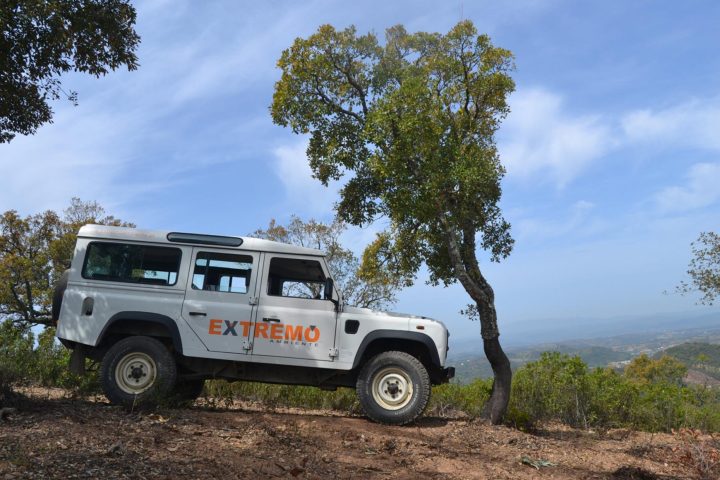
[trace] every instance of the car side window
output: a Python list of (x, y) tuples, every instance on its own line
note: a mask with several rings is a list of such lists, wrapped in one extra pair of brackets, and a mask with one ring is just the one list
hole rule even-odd
[(324, 283), (326, 278), (319, 261), (304, 259), (274, 257), (270, 262), (267, 291), (268, 295), (297, 298), (323, 299)]
[(247, 255), (239, 255), (214, 252), (199, 252), (196, 257), (191, 288), (198, 290), (244, 294), (248, 292), (251, 278), (253, 258)]
[(96, 280), (157, 285), (174, 285), (177, 281), (182, 252), (177, 248), (106, 242), (92, 242), (88, 246), (82, 269), (82, 276), (87, 279)]

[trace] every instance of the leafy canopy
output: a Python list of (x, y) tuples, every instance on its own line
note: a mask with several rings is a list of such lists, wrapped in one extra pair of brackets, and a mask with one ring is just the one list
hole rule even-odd
[(381, 309), (395, 303), (395, 293), (399, 286), (388, 278), (385, 282), (380, 276), (370, 279), (363, 278), (359, 273), (359, 260), (351, 250), (346, 248), (341, 244), (340, 237), (347, 228), (345, 224), (336, 220), (329, 225), (312, 219), (305, 221), (294, 215), (286, 226), (282, 226), (272, 219), (267, 228), (256, 230), (251, 236), (325, 251), (329, 268), (336, 285), (342, 293), (343, 300), (347, 304), (365, 308)]
[(691, 246), (693, 256), (689, 264), (687, 272), (690, 278), (690, 283), (682, 282), (677, 288), (678, 292), (682, 294), (687, 294), (693, 292), (698, 292), (702, 295), (698, 303), (708, 305), (712, 305), (720, 294), (720, 235), (713, 232), (703, 232)]
[(138, 64), (135, 52), (140, 40), (134, 29), (136, 13), (129, 0), (3, 0), (0, 4), (0, 143), (9, 142), (18, 133), (26, 135), (34, 133), (40, 125), (52, 121), (52, 110), (48, 102), (64, 96), (75, 102), (78, 95), (74, 92), (64, 92), (59, 77), (69, 71), (88, 73), (98, 77), (124, 65), (130, 70), (136, 69)]
[(387, 30), (385, 44), (381, 46), (374, 34), (358, 36), (354, 27), (339, 31), (326, 24), (307, 39), (298, 38), (290, 48), (284, 51), (278, 63), (283, 73), (276, 86), (271, 110), (274, 122), (311, 136), (307, 152), (314, 175), (325, 184), (352, 172), (341, 191), (337, 212), (340, 219), (355, 225), (366, 224), (384, 216), (390, 225), (363, 254), (363, 271), (369, 276), (382, 264), (398, 278), (412, 279), (423, 261), (427, 263), (433, 283), (455, 283), (458, 263), (449, 255), (450, 242), (457, 242), (464, 265), (475, 281), (481, 278), (475, 254), (477, 233), (481, 238), (480, 244), (496, 261), (510, 254), (513, 241), (498, 205), (501, 194), (500, 181), (504, 173), (494, 142), (494, 134), (509, 109), (505, 98), (515, 87), (509, 73), (513, 67), (511, 52), (494, 46), (487, 35), (478, 35), (471, 21), (463, 21), (445, 35), (425, 32), (410, 34), (400, 25)]

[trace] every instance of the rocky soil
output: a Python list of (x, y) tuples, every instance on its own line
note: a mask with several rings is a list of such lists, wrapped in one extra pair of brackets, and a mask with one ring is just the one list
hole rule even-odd
[(16, 411), (0, 422), (0, 480), (71, 478), (233, 479), (280, 478), (355, 479), (386, 478), (395, 480), (432, 478), (445, 479), (661, 479), (716, 478), (712, 463), (717, 439), (695, 435), (648, 434), (624, 430), (601, 432), (572, 430), (561, 426), (550, 426), (534, 434), (459, 418), (425, 418), (409, 427), (386, 427), (339, 412), (287, 410), (266, 411), (257, 406), (240, 403), (221, 409), (198, 405), (191, 408), (162, 410), (151, 413), (126, 412), (99, 399), (68, 399), (56, 393), (26, 392)]

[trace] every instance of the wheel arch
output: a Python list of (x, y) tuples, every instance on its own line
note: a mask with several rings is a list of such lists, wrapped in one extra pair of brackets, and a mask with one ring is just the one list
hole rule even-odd
[(96, 347), (104, 347), (110, 339), (118, 335), (124, 336), (137, 335), (169, 339), (174, 350), (179, 354), (183, 354), (182, 341), (179, 330), (175, 321), (169, 317), (164, 315), (148, 312), (126, 311), (115, 314), (108, 320), (100, 334), (96, 343)]
[(356, 353), (352, 368), (355, 369), (362, 366), (368, 359), (384, 351), (403, 351), (416, 357), (431, 372), (441, 367), (437, 346), (431, 337), (423, 333), (407, 331), (387, 330), (375, 330), (366, 335)]

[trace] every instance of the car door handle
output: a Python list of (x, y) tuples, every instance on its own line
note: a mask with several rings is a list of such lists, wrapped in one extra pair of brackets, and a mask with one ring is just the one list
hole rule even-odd
[(275, 317), (265, 317), (261, 320), (264, 322), (280, 322), (280, 319)]
[(204, 316), (208, 315), (204, 312), (200, 312), (193, 311), (189, 312), (189, 315), (194, 316)]

